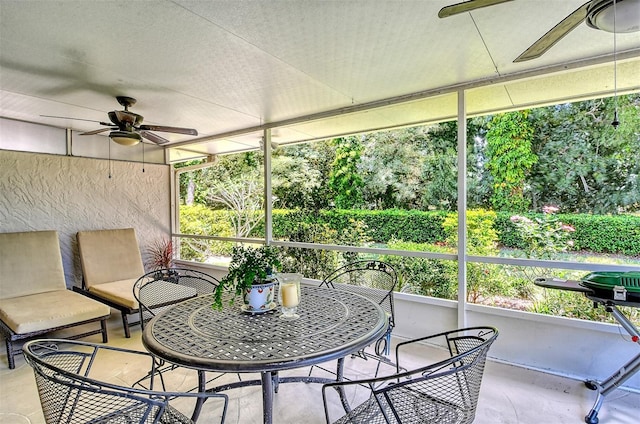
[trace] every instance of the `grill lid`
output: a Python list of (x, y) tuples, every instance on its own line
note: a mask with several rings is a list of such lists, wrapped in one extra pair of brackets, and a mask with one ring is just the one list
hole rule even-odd
[(589, 288), (604, 290), (612, 290), (617, 286), (621, 286), (631, 293), (640, 293), (640, 271), (630, 271), (628, 272), (594, 272), (589, 274), (582, 278), (582, 285)]

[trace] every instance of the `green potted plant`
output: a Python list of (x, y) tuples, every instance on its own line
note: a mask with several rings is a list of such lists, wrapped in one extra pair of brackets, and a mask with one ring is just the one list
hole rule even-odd
[(232, 251), (232, 255), (228, 274), (221, 280), (214, 292), (214, 300), (213, 307), (218, 309), (222, 308), (222, 296), (226, 290), (234, 293), (230, 301), (232, 304), (236, 297), (242, 295), (244, 303), (242, 309), (251, 313), (265, 312), (274, 308), (273, 299), (275, 291), (275, 278), (271, 275), (280, 264), (280, 251), (274, 246), (261, 246), (257, 248), (239, 246), (235, 246)]

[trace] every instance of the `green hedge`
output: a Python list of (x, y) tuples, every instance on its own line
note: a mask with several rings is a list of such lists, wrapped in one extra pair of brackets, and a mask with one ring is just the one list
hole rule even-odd
[[(433, 243), (444, 240), (446, 236), (443, 225), (448, 212), (429, 212), (398, 210), (377, 211), (359, 210), (330, 210), (312, 214), (296, 211), (273, 210), (273, 226), (274, 236), (278, 238), (287, 237), (295, 226), (296, 220), (317, 224), (327, 224), (332, 228), (340, 232), (346, 231), (352, 228), (355, 222), (362, 222), (366, 227), (369, 239), (376, 243), (386, 243), (392, 239), (405, 240), (417, 243)], [(255, 230), (263, 231), (263, 227)]]
[[(558, 219), (564, 223), (572, 226), (576, 230), (571, 236), (574, 242), (573, 251), (589, 251), (599, 253), (619, 254), (640, 257), (640, 216), (632, 215), (601, 215), (579, 214), (557, 214)], [(505, 212), (498, 212), (495, 224), (495, 228), (499, 235), (500, 243), (506, 247), (523, 248), (523, 242), (510, 219), (513, 214)], [(521, 214), (530, 218), (541, 217), (543, 214)]]
[[(455, 213), (439, 211), (392, 210), (380, 211), (356, 210), (331, 210), (314, 213), (286, 210), (273, 210), (273, 236), (278, 239), (288, 239), (299, 227), (300, 222), (311, 225), (325, 225), (341, 234), (354, 232), (355, 223), (362, 223), (368, 240), (375, 243), (388, 243), (392, 240), (401, 240), (413, 243), (441, 243), (446, 241), (447, 236), (443, 225), (446, 217)], [(572, 238), (574, 242), (573, 250), (626, 255), (640, 258), (640, 216), (626, 215), (605, 216), (582, 214), (558, 214), (557, 217), (563, 222), (575, 228)], [(506, 212), (497, 212), (495, 216), (493, 226), (498, 235), (500, 245), (510, 248), (524, 248), (523, 242), (510, 218), (513, 214)], [(194, 231), (193, 234), (218, 234), (202, 229), (221, 229), (219, 220), (226, 214), (220, 211), (209, 215), (197, 206), (197, 226), (201, 231)], [(264, 237), (264, 223), (256, 227), (251, 237)], [(543, 214), (523, 214), (530, 218), (541, 217)]]

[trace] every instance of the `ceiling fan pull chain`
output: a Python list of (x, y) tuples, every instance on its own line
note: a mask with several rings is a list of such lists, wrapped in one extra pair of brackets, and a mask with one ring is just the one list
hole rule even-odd
[(614, 118), (611, 124), (616, 130), (620, 123), (618, 119), (618, 106), (617, 83), (617, 49), (616, 26), (616, 19), (617, 15), (616, 10), (616, 5), (617, 1), (613, 0), (613, 30), (613, 39), (614, 53), (613, 57), (614, 61)]
[(145, 170), (145, 153), (144, 144), (146, 143), (140, 143), (142, 146), (142, 171), (144, 174)]
[(108, 178), (110, 179), (112, 178), (111, 159), (111, 139), (109, 138), (107, 138), (108, 148)]

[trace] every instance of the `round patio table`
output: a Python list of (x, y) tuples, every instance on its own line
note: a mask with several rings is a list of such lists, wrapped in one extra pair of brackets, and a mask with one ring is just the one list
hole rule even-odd
[[(263, 395), (263, 420), (265, 424), (272, 424), (272, 412), (273, 394), (279, 383), (294, 382), (324, 383), (342, 379), (343, 358), (377, 341), (387, 332), (388, 318), (380, 306), (359, 295), (327, 288), (302, 286), (301, 302), (297, 312), (300, 318), (293, 320), (281, 319), (279, 308), (259, 314), (251, 314), (241, 311), (240, 301), (229, 307), (227, 300), (222, 310), (212, 309), (213, 295), (205, 295), (181, 302), (153, 318), (145, 328), (142, 338), (143, 344), (149, 352), (172, 363), (202, 371), (245, 373), (261, 372), (261, 380), (241, 381), (207, 390), (220, 391), (244, 386), (261, 384)], [(296, 377), (278, 377), (278, 371), (314, 365), (338, 358), (338, 367), (336, 379), (330, 379), (306, 376)], [(200, 390), (204, 390), (204, 374), (200, 373)]]

